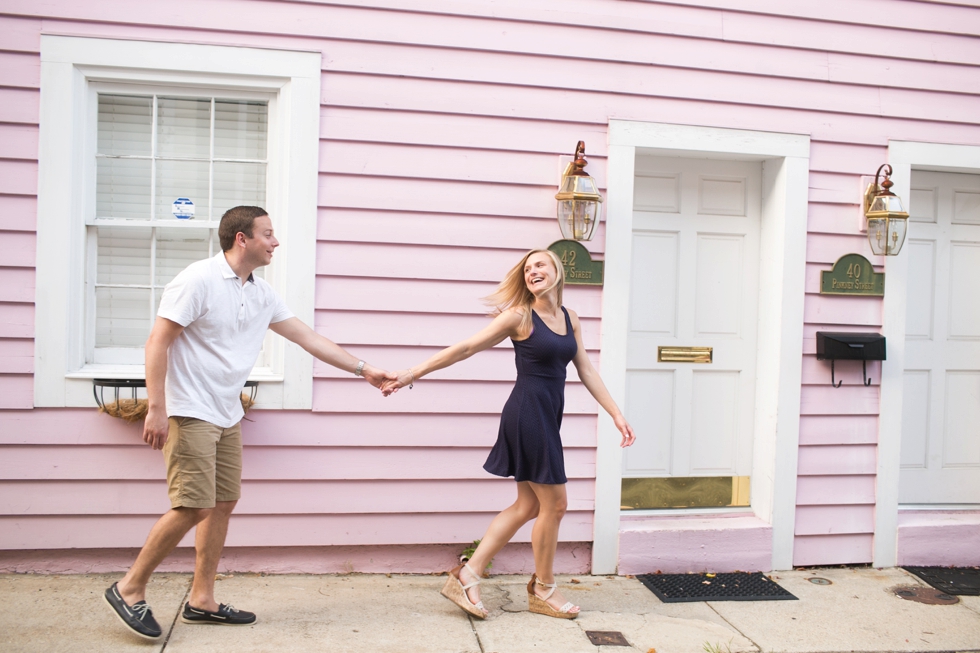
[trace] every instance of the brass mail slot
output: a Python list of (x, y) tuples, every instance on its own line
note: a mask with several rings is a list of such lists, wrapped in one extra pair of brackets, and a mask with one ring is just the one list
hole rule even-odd
[(662, 346), (658, 348), (658, 362), (704, 363), (712, 363), (713, 353), (713, 347), (686, 347)]

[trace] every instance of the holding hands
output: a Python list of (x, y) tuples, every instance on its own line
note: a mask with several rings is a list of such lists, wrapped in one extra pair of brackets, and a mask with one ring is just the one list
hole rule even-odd
[(398, 378), (396, 372), (391, 372), (365, 364), (361, 370), (359, 375), (369, 382), (372, 386), (383, 390), (385, 383), (389, 383)]
[(393, 378), (389, 378), (380, 386), (383, 396), (387, 397), (396, 392), (403, 387), (407, 386), (411, 389), (414, 385), (415, 375), (411, 368), (399, 371), (391, 374)]

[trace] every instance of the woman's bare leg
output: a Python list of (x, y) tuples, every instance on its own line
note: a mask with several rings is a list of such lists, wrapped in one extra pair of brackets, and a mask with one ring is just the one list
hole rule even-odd
[[(522, 526), (538, 515), (538, 499), (528, 482), (517, 482), (517, 499), (512, 505), (501, 512), (494, 518), (468, 564), (477, 573), (481, 573), (495, 556), (510, 540)], [(460, 580), (464, 586), (477, 579), (464, 567), (460, 572)], [(471, 602), (475, 604), (479, 601), (479, 587), (475, 586), (466, 591)]]
[[(565, 484), (555, 485), (529, 483), (539, 502), (539, 512), (532, 531), (532, 543), (537, 578), (544, 583), (550, 584), (555, 582), (553, 569), (556, 552), (560, 524), (567, 508), (567, 496)], [(567, 602), (558, 589), (546, 601), (557, 611)], [(534, 590), (537, 595), (543, 597), (549, 590), (536, 584)], [(569, 612), (578, 612), (579, 608), (575, 606)]]

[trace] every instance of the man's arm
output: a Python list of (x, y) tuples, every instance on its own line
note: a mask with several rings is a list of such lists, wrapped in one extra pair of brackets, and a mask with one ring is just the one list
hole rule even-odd
[(148, 411), (144, 424), (143, 439), (154, 449), (162, 449), (168, 438), (169, 428), (165, 396), (165, 382), (167, 370), (167, 353), (170, 346), (182, 332), (184, 327), (177, 323), (165, 318), (157, 317), (145, 347), (145, 376), (148, 399)]
[[(360, 360), (346, 351), (338, 345), (325, 337), (320, 335), (298, 318), (294, 317), (271, 324), (269, 328), (276, 333), (300, 346), (315, 357), (330, 365), (353, 374)], [(373, 366), (365, 364), (361, 375), (375, 387), (380, 387), (384, 380), (395, 376)]]

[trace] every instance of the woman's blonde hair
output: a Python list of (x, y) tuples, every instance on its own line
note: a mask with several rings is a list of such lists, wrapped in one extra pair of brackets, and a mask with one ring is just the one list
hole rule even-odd
[(511, 308), (523, 309), (522, 320), (518, 328), (518, 333), (522, 339), (530, 336), (532, 325), (531, 308), (535, 300), (535, 296), (527, 287), (524, 276), (524, 269), (529, 258), (533, 255), (539, 253), (546, 253), (551, 260), (556, 270), (556, 281), (544, 292), (557, 289), (557, 305), (562, 306), (564, 278), (564, 269), (562, 263), (555, 253), (546, 249), (535, 249), (528, 252), (505, 276), (493, 293), (484, 298), (484, 302), (494, 307), (491, 316), (496, 316)]

